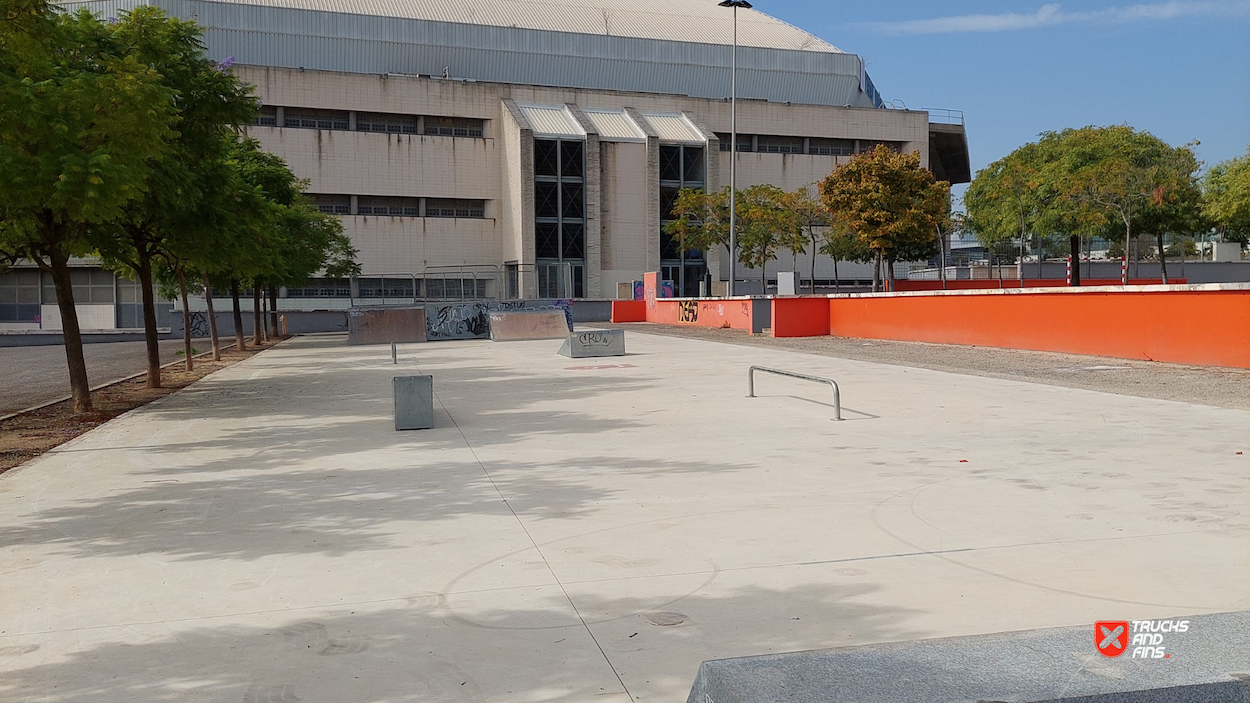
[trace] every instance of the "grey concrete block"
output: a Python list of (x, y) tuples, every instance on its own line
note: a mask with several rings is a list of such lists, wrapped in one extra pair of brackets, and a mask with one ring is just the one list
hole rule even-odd
[(1173, 619), (1189, 621), (1186, 632), (1164, 634), (1160, 658), (1137, 658), (1131, 633), (1125, 653), (1113, 658), (1097, 652), (1095, 625), (925, 640), (710, 661), (701, 665), (687, 703), (954, 703), (991, 702), (1035, 703), (1059, 701), (1066, 703), (1247, 703), (1250, 699), (1250, 648), (1246, 645), (1250, 624), (1250, 610)]
[(432, 376), (428, 375), (393, 377), (395, 430), (429, 429), (433, 424), (433, 389)]
[(604, 357), (625, 355), (625, 330), (590, 330), (570, 333), (559, 350), (559, 354), (572, 358)]

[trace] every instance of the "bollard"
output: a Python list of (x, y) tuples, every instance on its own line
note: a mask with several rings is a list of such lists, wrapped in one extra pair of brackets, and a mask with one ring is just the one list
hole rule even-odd
[(396, 342), (392, 342), (391, 347), (392, 363), (397, 365), (397, 347)]

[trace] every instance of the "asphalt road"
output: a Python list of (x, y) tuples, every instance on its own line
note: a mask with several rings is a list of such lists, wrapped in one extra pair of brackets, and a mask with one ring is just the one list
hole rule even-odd
[[(0, 347), (0, 416), (70, 395), (70, 391), (64, 347), (60, 345), (22, 347)], [(91, 387), (146, 371), (146, 360), (143, 341), (131, 342), (95, 343), (83, 345)], [(160, 340), (162, 364), (182, 358), (175, 353), (182, 348), (182, 340)], [(208, 350), (206, 342), (196, 342), (193, 347), (200, 352)]]

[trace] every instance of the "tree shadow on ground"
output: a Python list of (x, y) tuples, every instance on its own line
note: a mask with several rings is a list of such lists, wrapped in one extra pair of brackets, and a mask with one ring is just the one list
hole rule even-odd
[(610, 598), (592, 595), (574, 597), (580, 612), (604, 614), (589, 623), (602, 654), (558, 590), (513, 607), (458, 607), (441, 594), (421, 593), (377, 605), (279, 611), (228, 618), (228, 625), (186, 621), (121, 627), (85, 640), (68, 633), (23, 635), (19, 645), (0, 649), (0, 698), (55, 703), (116, 703), (178, 701), (220, 701), (234, 703), (317, 701), (547, 701), (553, 703), (580, 703), (590, 700), (628, 700), (605, 656), (635, 694), (647, 700), (683, 700), (702, 660), (918, 637), (904, 622), (916, 611), (866, 603), (880, 587), (870, 583), (811, 583), (791, 588), (741, 587), (716, 595), (692, 594), (666, 608), (680, 608), (682, 619), (653, 611), (653, 598), (639, 597)]
[(433, 465), (406, 462), (397, 454), (392, 465), (366, 468), (336, 467), (333, 455), (320, 462), (324, 468), (281, 469), (276, 458), (266, 470), (239, 470), (240, 461), (233, 457), (194, 466), (158, 467), (142, 471), (136, 486), (97, 497), (44, 505), (21, 523), (0, 530), (0, 547), (47, 545), (68, 556), (126, 556), (147, 554), (173, 560), (253, 559), (282, 554), (313, 554), (339, 556), (367, 550), (397, 549), (415, 536), (411, 525), (476, 515), (509, 516), (508, 502), (519, 509), (525, 519), (580, 519), (594, 516), (593, 504), (620, 496), (623, 491), (600, 486), (588, 478), (603, 473), (658, 474), (737, 471), (745, 466), (673, 461), (652, 462), (597, 456), (545, 463), (492, 461), (489, 475), (466, 453)]

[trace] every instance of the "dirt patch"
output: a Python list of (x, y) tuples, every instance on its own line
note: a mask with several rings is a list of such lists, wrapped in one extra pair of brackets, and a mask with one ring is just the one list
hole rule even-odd
[(64, 401), (0, 421), (0, 474), (103, 424), (124, 413), (177, 391), (214, 372), (255, 355), (274, 346), (277, 341), (257, 346), (249, 345), (246, 351), (240, 352), (233, 347), (223, 348), (221, 361), (215, 362), (208, 357), (195, 358), (193, 372), (186, 372), (181, 361), (162, 370), (162, 388), (146, 389), (146, 375), (99, 388), (91, 393), (94, 409), (91, 413), (73, 414), (71, 401)]

